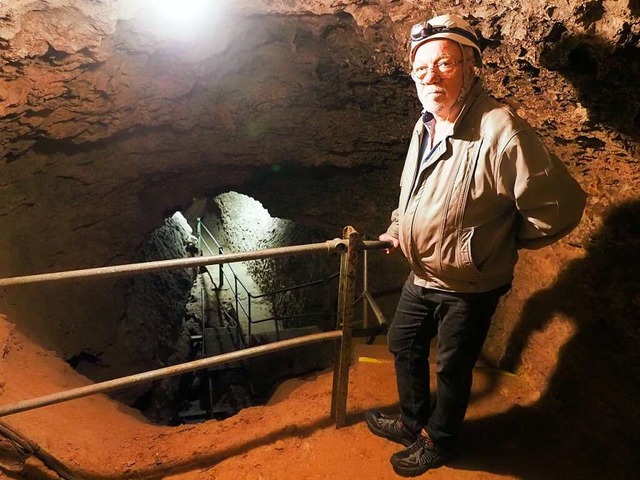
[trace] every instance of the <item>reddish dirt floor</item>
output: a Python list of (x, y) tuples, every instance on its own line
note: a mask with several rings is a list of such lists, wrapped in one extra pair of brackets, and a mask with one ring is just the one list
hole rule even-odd
[[(281, 385), (267, 405), (245, 409), (230, 419), (175, 427), (153, 426), (137, 412), (101, 394), (4, 417), (0, 420), (68, 466), (78, 478), (89, 479), (305, 479), (396, 479), (388, 458), (399, 449), (397, 445), (370, 434), (363, 422), (363, 413), (369, 408), (381, 408), (391, 412), (398, 408), (392, 361), (384, 345), (358, 345), (354, 353), (354, 362), (350, 373), (347, 427), (336, 429), (329, 416), (333, 372), (323, 372), (311, 378), (290, 380)], [(537, 414), (532, 406), (540, 394), (527, 393), (518, 377), (478, 366), (475, 373), (473, 397), (467, 417), (464, 438), (457, 457), (448, 465), (426, 473), (423, 477), (431, 479), (553, 479), (582, 478), (572, 465), (573, 448), (559, 449), (548, 441), (529, 441), (547, 430), (543, 425), (553, 420)], [(42, 349), (23, 336), (8, 322), (0, 316), (0, 405), (90, 384), (53, 353)], [(0, 438), (0, 478), (55, 479), (59, 477), (33, 457), (21, 458), (10, 443)]]

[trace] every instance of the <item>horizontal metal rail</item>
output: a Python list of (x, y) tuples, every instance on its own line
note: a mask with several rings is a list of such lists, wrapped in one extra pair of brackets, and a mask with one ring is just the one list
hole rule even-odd
[(325, 279), (317, 280), (302, 284), (292, 286), (257, 295), (249, 294), (252, 298), (256, 299), (268, 296), (274, 296), (277, 294), (284, 293), (290, 291), (297, 290), (311, 286), (323, 284), (339, 276), (339, 272), (336, 272)]
[(255, 251), (225, 254), (208, 257), (194, 257), (138, 263), (123, 265), (93, 268), (79, 270), (13, 277), (0, 279), (0, 287), (58, 281), (71, 279), (105, 277), (113, 277), (170, 270), (174, 270), (242, 261), (302, 254), (313, 252), (342, 252), (346, 250), (346, 245), (342, 238), (319, 243), (295, 246), (281, 247)]
[(360, 242), (359, 248), (362, 250), (379, 250), (389, 248), (393, 247), (392, 246), (391, 242), (383, 241), (375, 240), (377, 241), (364, 241)]
[[(338, 330), (299, 337), (241, 350), (146, 372), (48, 395), (7, 405), (0, 406), (0, 417), (9, 415), (92, 395), (116, 390), (141, 383), (172, 376), (281, 350), (328, 340), (342, 339), (339, 381), (338, 374), (334, 371), (334, 389), (332, 401), (332, 414), (336, 419), (336, 426), (343, 426), (348, 376), (348, 363), (346, 353), (349, 349), (345, 345), (350, 342), (351, 331), (347, 326), (351, 320), (351, 314), (342, 312), (343, 331)], [(352, 248), (367, 250), (389, 248), (390, 242), (370, 241), (353, 242), (358, 233), (351, 229), (350, 239), (335, 239), (320, 243), (220, 255), (209, 257), (194, 257), (88, 269), (14, 277), (0, 279), (0, 287), (78, 279), (112, 277), (181, 269), (291, 255), (303, 254), (312, 252), (343, 253)], [(349, 309), (354, 299), (342, 303)], [(354, 275), (350, 269), (348, 277)], [(355, 252), (350, 253), (355, 259)]]
[(289, 315), (275, 316), (258, 320), (253, 320), (252, 323), (255, 324), (264, 322), (268, 321), (281, 320), (286, 320), (293, 319), (304, 318), (322, 315), (326, 315), (326, 311), (315, 311), (317, 312), (312, 312)]
[(96, 394), (112, 391), (141, 383), (202, 369), (225, 363), (257, 356), (268, 353), (324, 341), (338, 339), (343, 336), (343, 332), (338, 330), (308, 335), (227, 353), (207, 358), (146, 372), (73, 389), (7, 405), (0, 406), (0, 418), (5, 416)]
[(250, 294), (250, 296), (254, 299), (270, 296), (274, 296), (278, 294), (287, 292), (301, 289), (312, 286), (317, 285), (323, 284), (326, 280), (316, 280), (311, 282), (310, 282), (293, 286), (280, 289), (256, 295)]

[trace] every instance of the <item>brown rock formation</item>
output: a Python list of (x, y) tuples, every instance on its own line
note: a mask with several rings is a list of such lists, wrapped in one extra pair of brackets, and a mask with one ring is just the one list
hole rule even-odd
[[(177, 208), (187, 208), (195, 197), (208, 197), (232, 189), (257, 197), (274, 215), (326, 230), (329, 239), (348, 223), (371, 235), (381, 232), (397, 198), (396, 183), (410, 128), (419, 110), (407, 69), (405, 32), (412, 24), (437, 12), (455, 11), (469, 18), (483, 36), (486, 83), (495, 96), (512, 106), (540, 132), (550, 149), (558, 153), (591, 196), (581, 227), (559, 245), (523, 255), (514, 289), (500, 310), (486, 350), (489, 359), (500, 361), (509, 341), (520, 345), (502, 360), (512, 367), (523, 364), (533, 384), (543, 389), (559, 362), (558, 353), (567, 340), (583, 339), (579, 351), (564, 349), (588, 369), (587, 358), (608, 359), (602, 365), (604, 376), (626, 366), (629, 373), (614, 390), (637, 392), (640, 367), (633, 339), (637, 337), (638, 257), (625, 248), (639, 237), (627, 236), (628, 244), (606, 243), (629, 256), (596, 254), (584, 246), (615, 231), (637, 232), (638, 161), (640, 136), (640, 5), (637, 0), (492, 2), (381, 0), (268, 0), (221, 2), (227, 8), (179, 35), (156, 23), (148, 5), (128, 0), (0, 1), (0, 238), (0, 276), (4, 277), (129, 262), (143, 239)], [(102, 351), (122, 316), (125, 286), (112, 280), (7, 289), (2, 293), (0, 310), (31, 335), (68, 357), (82, 350)], [(387, 259), (376, 281), (379, 290), (397, 285), (401, 274), (390, 273)], [(544, 310), (538, 302), (542, 291), (552, 291), (555, 307)], [(523, 326), (536, 306), (547, 316)], [(598, 276), (607, 260), (610, 277)], [(580, 297), (566, 304), (557, 295)]]

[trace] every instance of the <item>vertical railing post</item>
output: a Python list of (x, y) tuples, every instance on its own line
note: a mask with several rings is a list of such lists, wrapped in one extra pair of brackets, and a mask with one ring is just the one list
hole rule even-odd
[[(224, 282), (223, 263), (219, 264), (219, 289), (221, 290), (223, 286)], [(221, 246), (219, 247), (218, 248), (218, 252), (220, 255), (223, 254), (223, 250)]]
[[(368, 291), (368, 251), (364, 249), (363, 256), (363, 293)], [(363, 327), (368, 329), (369, 325), (369, 304), (364, 294), (362, 299), (363, 311)]]
[(247, 321), (248, 343), (249, 347), (251, 344), (251, 337), (252, 333), (251, 332), (252, 322), (251, 301), (251, 295), (247, 290), (247, 306), (248, 304), (247, 313), (247, 317), (248, 315)]
[(360, 236), (354, 228), (349, 226), (344, 229), (343, 238), (348, 240), (348, 247), (346, 252), (341, 255), (338, 307), (338, 324), (342, 326), (342, 334), (340, 347), (336, 354), (334, 369), (331, 410), (331, 416), (335, 421), (337, 429), (345, 425), (349, 375), (349, 369), (351, 361), (352, 337), (356, 280), (357, 276), (357, 265)]
[(197, 246), (198, 252), (202, 255), (203, 242), (201, 228), (201, 218), (199, 217), (198, 216), (196, 225), (197, 241)]
[[(205, 314), (206, 316), (205, 305), (205, 276), (200, 273), (200, 290), (201, 312), (201, 353), (203, 357), (206, 356), (205, 333), (206, 321)], [(197, 237), (197, 249), (200, 256), (204, 255), (203, 254), (204, 241), (202, 237), (202, 222), (200, 217), (197, 217), (196, 229)], [(197, 272), (201, 272), (200, 267)]]
[[(235, 308), (237, 320), (239, 324), (241, 326), (240, 319), (239, 296), (238, 285), (238, 280), (237, 275), (236, 277), (234, 273), (234, 288), (233, 292), (235, 297)], [(250, 337), (249, 339), (248, 337), (249, 346), (251, 342), (251, 341)], [(247, 329), (249, 329), (249, 327), (250, 323), (247, 323)]]
[(206, 321), (205, 314), (206, 316), (205, 301), (205, 294), (204, 279), (205, 279), (204, 275), (200, 275), (201, 286), (200, 290), (201, 304), (201, 330), (202, 335), (201, 342), (202, 342), (201, 349), (202, 356), (205, 357), (206, 355), (206, 348), (205, 335)]

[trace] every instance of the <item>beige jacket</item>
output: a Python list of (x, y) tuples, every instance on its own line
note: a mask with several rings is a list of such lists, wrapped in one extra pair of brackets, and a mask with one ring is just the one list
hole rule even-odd
[(399, 239), (400, 245), (415, 275), (415, 283), (423, 287), (460, 292), (484, 292), (512, 282), (518, 248), (538, 248), (551, 244), (570, 232), (580, 222), (586, 199), (586, 195), (559, 159), (548, 151), (531, 127), (511, 110), (488, 96), (479, 80), (472, 90), (450, 136), (440, 143), (424, 165), (419, 167), (419, 150), (424, 131), (422, 118), (416, 124), (402, 174), (400, 200), (387, 233)]

